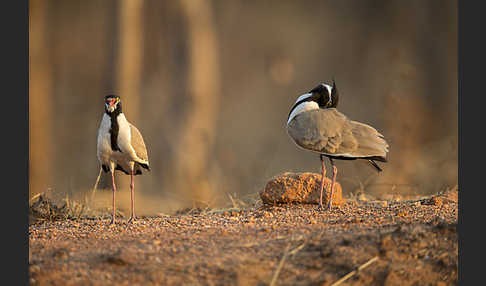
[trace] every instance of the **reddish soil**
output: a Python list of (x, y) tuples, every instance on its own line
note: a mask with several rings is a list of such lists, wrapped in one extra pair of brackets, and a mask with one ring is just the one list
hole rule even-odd
[(30, 285), (331, 285), (362, 265), (366, 266), (340, 285), (458, 285), (457, 190), (439, 196), (419, 200), (397, 201), (369, 201), (347, 200), (346, 204), (327, 211), (318, 212), (315, 205), (262, 206), (236, 211), (203, 211), (159, 217), (140, 217), (136, 224), (127, 227), (125, 218), (120, 218), (116, 227), (107, 226), (109, 218), (82, 217), (33, 221), (29, 227), (30, 249)]

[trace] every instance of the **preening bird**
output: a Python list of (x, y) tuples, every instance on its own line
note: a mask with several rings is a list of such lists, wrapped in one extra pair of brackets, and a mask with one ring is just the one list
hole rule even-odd
[(338, 168), (334, 164), (334, 159), (349, 160), (363, 159), (367, 161), (378, 171), (383, 171), (375, 161), (387, 162), (386, 156), (389, 146), (382, 135), (374, 128), (366, 124), (351, 120), (337, 110), (339, 95), (336, 85), (333, 79), (333, 86), (321, 84), (298, 98), (288, 114), (287, 131), (297, 146), (320, 155), (322, 174), (320, 189), (320, 200), (318, 209), (322, 209), (322, 200), (324, 179), (326, 172), (324, 161), (324, 156), (329, 158), (333, 171), (330, 195), (327, 208), (331, 210), (333, 190)]
[(147, 150), (141, 134), (137, 128), (128, 121), (122, 111), (122, 104), (119, 96), (113, 95), (108, 95), (104, 97), (105, 103), (105, 111), (98, 131), (97, 146), (97, 156), (103, 170), (111, 173), (112, 183), (112, 197), (113, 211), (111, 224), (115, 224), (115, 214), (116, 210), (115, 199), (116, 188), (115, 181), (115, 170), (121, 171), (131, 177), (130, 191), (131, 195), (131, 215), (128, 221), (129, 224), (135, 220), (134, 203), (134, 176), (142, 174), (142, 170), (145, 169), (150, 171)]

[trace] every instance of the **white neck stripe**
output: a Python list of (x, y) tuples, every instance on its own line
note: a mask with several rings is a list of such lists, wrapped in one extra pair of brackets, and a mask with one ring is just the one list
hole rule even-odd
[(297, 98), (296, 103), (313, 95), (311, 94), (313, 93), (307, 93), (305, 94), (304, 94), (298, 97), (298, 100)]
[(287, 124), (289, 124), (295, 116), (303, 112), (309, 111), (312, 110), (319, 109), (319, 105), (316, 102), (312, 101), (307, 101), (301, 103), (297, 106), (293, 110), (289, 116), (289, 118)]
[(326, 84), (322, 84), (327, 88), (329, 96), (330, 97), (332, 93), (332, 87)]

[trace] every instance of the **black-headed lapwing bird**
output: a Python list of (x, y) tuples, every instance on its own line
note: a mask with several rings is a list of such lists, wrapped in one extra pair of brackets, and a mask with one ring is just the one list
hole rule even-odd
[(127, 120), (122, 110), (122, 104), (119, 96), (113, 95), (107, 95), (105, 98), (105, 111), (99, 128), (97, 142), (97, 156), (105, 172), (110, 172), (112, 180), (112, 195), (113, 211), (111, 224), (115, 224), (115, 211), (116, 213), (115, 198), (116, 189), (115, 180), (115, 170), (121, 171), (131, 177), (130, 191), (131, 193), (131, 215), (128, 221), (129, 224), (135, 220), (134, 203), (134, 176), (141, 175), (143, 169), (150, 170), (147, 150), (141, 134), (138, 129)]
[(349, 160), (363, 159), (367, 161), (378, 171), (382, 171), (375, 161), (387, 162), (386, 156), (389, 146), (382, 135), (374, 128), (366, 124), (351, 120), (337, 110), (339, 95), (336, 85), (333, 79), (333, 86), (321, 84), (298, 98), (288, 114), (287, 131), (289, 135), (298, 146), (306, 150), (314, 152), (320, 155), (322, 174), (320, 189), (320, 200), (318, 209), (322, 209), (322, 200), (324, 179), (326, 172), (324, 161), (324, 156), (328, 157), (332, 167), (333, 172), (330, 195), (327, 208), (331, 210), (333, 190), (338, 168), (334, 164), (334, 159)]

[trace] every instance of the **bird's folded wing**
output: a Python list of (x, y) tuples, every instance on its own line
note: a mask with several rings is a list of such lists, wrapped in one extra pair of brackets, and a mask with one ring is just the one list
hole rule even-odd
[[(385, 157), (389, 146), (385, 140), (383, 135), (379, 133), (376, 129), (366, 124), (355, 121), (349, 121), (349, 129), (351, 129), (351, 137), (358, 142), (357, 146), (352, 152), (353, 156), (360, 157), (374, 156)], [(345, 143), (343, 141), (343, 146)]]
[(288, 133), (298, 145), (306, 149), (321, 153), (337, 156), (353, 157), (386, 156), (388, 146), (382, 135), (372, 127), (362, 123), (350, 120), (343, 114), (333, 108), (324, 109), (314, 110), (297, 115), (288, 125)]
[(130, 122), (131, 134), (131, 144), (138, 158), (139, 158), (147, 163), (148, 163), (148, 156), (146, 147), (142, 136), (138, 129), (133, 125)]

